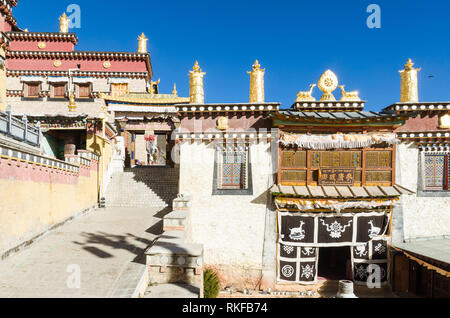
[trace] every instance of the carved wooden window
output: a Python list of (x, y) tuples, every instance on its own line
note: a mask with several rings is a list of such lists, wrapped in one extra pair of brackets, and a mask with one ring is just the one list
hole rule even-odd
[(450, 172), (449, 166), (450, 162), (450, 154), (424, 154), (422, 174), (423, 183), (423, 187), (424, 191), (445, 191), (449, 190)]
[(129, 87), (128, 83), (114, 83), (112, 84), (111, 85), (111, 94), (113, 97), (117, 97), (125, 95), (129, 93)]
[(64, 83), (54, 83), (56, 84), (52, 84), (52, 97), (55, 98), (63, 98), (65, 97), (66, 89), (66, 84)]
[(36, 98), (40, 96), (40, 91), (41, 83), (37, 82), (35, 83), (31, 83), (31, 82), (25, 84), (25, 97), (27, 97)]
[(311, 165), (312, 169), (311, 176), (311, 181), (315, 184), (317, 184), (319, 180), (319, 170), (325, 168), (338, 168), (349, 169), (347, 168), (355, 169), (355, 173), (354, 177), (355, 185), (360, 185), (362, 181), (362, 151), (352, 151), (348, 150), (338, 151), (328, 151), (311, 151)]
[(77, 84), (78, 92), (77, 97), (80, 98), (90, 98), (91, 96), (91, 84), (89, 83)]
[(307, 152), (303, 150), (296, 151), (289, 149), (283, 149), (281, 153), (281, 182), (285, 184), (300, 185), (306, 184), (307, 178)]
[(393, 170), (392, 172), (393, 164), (393, 158), (391, 150), (387, 150), (379, 151), (370, 150), (366, 152), (366, 185), (391, 184), (393, 179)]

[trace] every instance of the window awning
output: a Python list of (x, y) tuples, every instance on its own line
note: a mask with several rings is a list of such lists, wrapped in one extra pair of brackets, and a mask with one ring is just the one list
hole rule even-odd
[(21, 78), (21, 82), (43, 82), (44, 80), (44, 78), (39, 76), (24, 76), (22, 77)]
[(109, 83), (112, 84), (126, 84), (130, 83), (130, 79), (128, 78), (109, 78)]
[(67, 77), (48, 77), (48, 82), (51, 83), (67, 83), (69, 80), (69, 78)]
[(86, 83), (93, 83), (94, 79), (95, 78), (86, 78), (74, 77), (73, 79), (73, 83), (81, 84)]

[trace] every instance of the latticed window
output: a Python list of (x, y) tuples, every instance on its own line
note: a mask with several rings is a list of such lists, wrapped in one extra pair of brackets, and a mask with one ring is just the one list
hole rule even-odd
[(111, 94), (113, 97), (117, 97), (122, 96), (128, 94), (129, 90), (129, 88), (128, 83), (113, 83), (115, 84), (111, 84)]
[(422, 173), (423, 185), (425, 191), (445, 191), (449, 190), (450, 172), (449, 170), (450, 156), (449, 154), (424, 154), (423, 165)]
[(221, 190), (230, 189), (248, 189), (248, 150), (245, 149), (233, 148), (234, 149), (218, 150), (217, 166), (218, 164), (217, 189)]

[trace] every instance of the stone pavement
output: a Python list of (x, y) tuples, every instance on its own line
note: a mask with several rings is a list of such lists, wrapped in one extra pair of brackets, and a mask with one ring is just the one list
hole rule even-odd
[[(162, 231), (162, 217), (171, 210), (160, 208), (112, 208), (98, 209), (63, 226), (44, 237), (28, 248), (0, 263), (0, 298), (12, 297), (17, 298), (45, 298), (49, 297), (62, 298), (82, 297), (93, 298), (116, 297), (124, 292), (120, 288), (133, 288), (123, 283), (125, 276), (135, 276), (142, 270), (145, 263), (144, 251)], [(80, 275), (80, 288), (76, 288), (78, 268)]]

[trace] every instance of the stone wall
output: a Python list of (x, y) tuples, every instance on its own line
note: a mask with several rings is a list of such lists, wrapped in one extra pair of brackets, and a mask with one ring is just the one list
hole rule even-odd
[(96, 205), (98, 201), (98, 175), (99, 157), (90, 153), (82, 157), (70, 158), (71, 163), (45, 157), (16, 148), (0, 146), (0, 195), (0, 254), (5, 257), (33, 239), (55, 226)]
[(259, 285), (261, 280), (263, 264), (263, 254), (268, 196), (268, 190), (273, 183), (273, 176), (270, 144), (262, 141), (250, 144), (250, 156), (252, 168), (253, 195), (212, 195), (215, 151), (214, 145), (196, 141), (195, 143), (186, 142), (180, 143), (180, 193), (191, 196), (190, 207), (190, 219), (193, 242), (204, 245), (204, 254), (205, 266), (213, 268), (220, 272), (222, 286), (235, 286), (254, 287)]
[(450, 197), (439, 196), (431, 197), (423, 197), (419, 192), (419, 188), (418, 184), (419, 176), (420, 153), (416, 144), (412, 143), (403, 143), (397, 146), (396, 179), (397, 183), (417, 193), (415, 195), (407, 196), (402, 196), (400, 205), (394, 209), (393, 222), (393, 242), (399, 242), (417, 239), (434, 238), (445, 236), (450, 236)]

